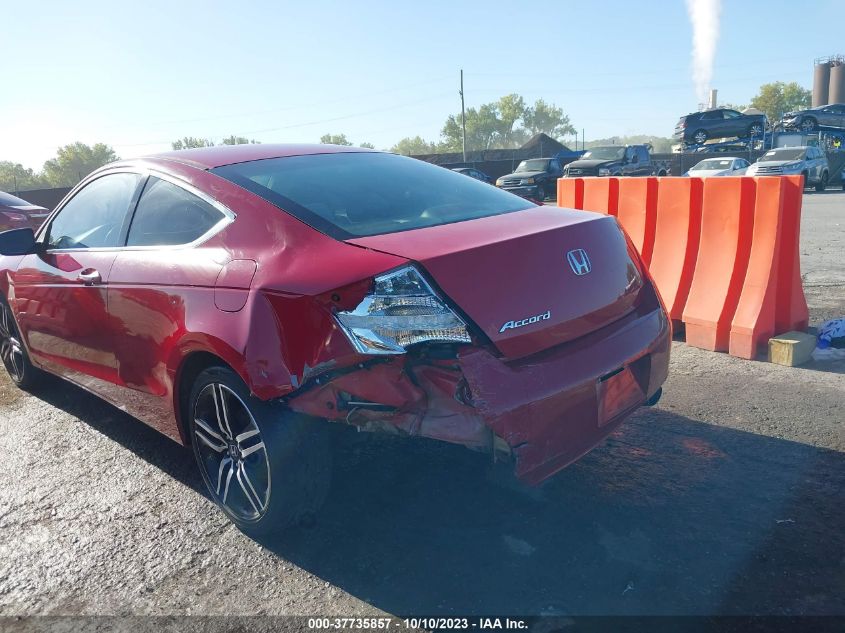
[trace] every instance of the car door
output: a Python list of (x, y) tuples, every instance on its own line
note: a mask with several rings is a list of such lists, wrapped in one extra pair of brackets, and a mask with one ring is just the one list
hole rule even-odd
[(828, 126), (840, 129), (845, 129), (845, 105), (836, 105), (829, 106), (830, 113)]
[[(177, 347), (188, 327), (197, 327), (196, 319), (219, 313), (221, 319), (243, 307), (246, 292), (230, 286), (243, 287), (242, 279), (250, 283), (255, 270), (254, 262), (239, 259), (234, 266), (226, 249), (209, 247), (203, 243), (235, 218), (231, 212), (189, 185), (161, 174), (151, 174), (138, 200), (127, 234), (126, 245), (117, 256), (110, 277), (108, 304), (113, 326), (116, 352), (114, 362), (120, 385), (124, 387), (119, 399), (130, 413), (163, 432), (174, 437), (179, 435), (172, 423), (172, 402), (173, 376), (168, 373), (169, 361), (180, 353)], [(228, 266), (230, 273), (226, 289), (216, 289), (216, 282)]]
[(716, 111), (707, 111), (702, 113), (698, 123), (697, 129), (703, 129), (707, 134), (709, 140), (720, 136), (723, 123), (722, 111)]
[(114, 172), (98, 176), (79, 189), (52, 217), (38, 238), (38, 251), (23, 258), (11, 281), (16, 317), (33, 361), (44, 368), (70, 379), (98, 393), (104, 393), (106, 383), (116, 381), (116, 370), (113, 333), (107, 307), (107, 293), (110, 271), (127, 229), (128, 213), (137, 196), (143, 177), (138, 173)]
[(721, 135), (727, 137), (737, 136), (738, 137), (745, 136), (748, 128), (750, 124), (742, 114), (733, 110), (722, 110), (723, 119), (720, 127)]

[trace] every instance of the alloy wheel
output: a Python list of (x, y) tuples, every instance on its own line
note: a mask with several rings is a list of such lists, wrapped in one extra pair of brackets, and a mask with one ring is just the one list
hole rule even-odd
[(808, 118), (807, 119), (803, 119), (801, 123), (801, 127), (802, 131), (809, 132), (815, 130), (815, 123), (812, 119)]
[(197, 395), (193, 412), (193, 426), (195, 449), (210, 491), (224, 508), (236, 518), (245, 522), (254, 522), (261, 518), (267, 510), (270, 494), (270, 467), (266, 449), (258, 426), (246, 403), (230, 388), (220, 383), (210, 383)]
[(761, 125), (760, 124), (756, 124), (751, 126), (750, 131), (750, 135), (754, 137), (761, 137), (763, 134), (763, 129)]
[(700, 131), (696, 132), (693, 138), (695, 142), (695, 143), (700, 144), (704, 143), (707, 139), (707, 134), (703, 131)]
[(25, 375), (25, 358), (23, 349), (15, 322), (8, 306), (0, 302), (0, 357), (8, 373), (17, 384), (23, 382)]

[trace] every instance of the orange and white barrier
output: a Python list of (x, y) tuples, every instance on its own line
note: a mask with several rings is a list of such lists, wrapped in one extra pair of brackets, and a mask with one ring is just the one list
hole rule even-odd
[(799, 250), (800, 218), (803, 187), (801, 176), (777, 177), (697, 178), (596, 178), (562, 179), (558, 180), (558, 205), (615, 215), (640, 252), (664, 300), (671, 319), (684, 322), (688, 344), (710, 350), (725, 351), (743, 358), (754, 358), (772, 335), (807, 328), (808, 313), (800, 276)]

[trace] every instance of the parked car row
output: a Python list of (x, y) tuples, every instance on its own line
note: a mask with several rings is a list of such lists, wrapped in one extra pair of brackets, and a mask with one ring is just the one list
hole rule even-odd
[(825, 153), (817, 147), (812, 146), (792, 147), (776, 148), (768, 151), (753, 164), (742, 158), (737, 157), (711, 158), (700, 161), (684, 175), (694, 177), (721, 177), (728, 176), (803, 175), (805, 186), (813, 186), (818, 191), (824, 191), (830, 179), (830, 168)]

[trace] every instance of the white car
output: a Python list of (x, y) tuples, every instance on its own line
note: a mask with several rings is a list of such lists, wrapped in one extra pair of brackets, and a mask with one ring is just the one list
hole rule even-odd
[(746, 174), (746, 171), (750, 165), (748, 161), (742, 158), (732, 157), (726, 157), (724, 158), (709, 158), (701, 161), (691, 168), (686, 175), (695, 177), (741, 176)]

